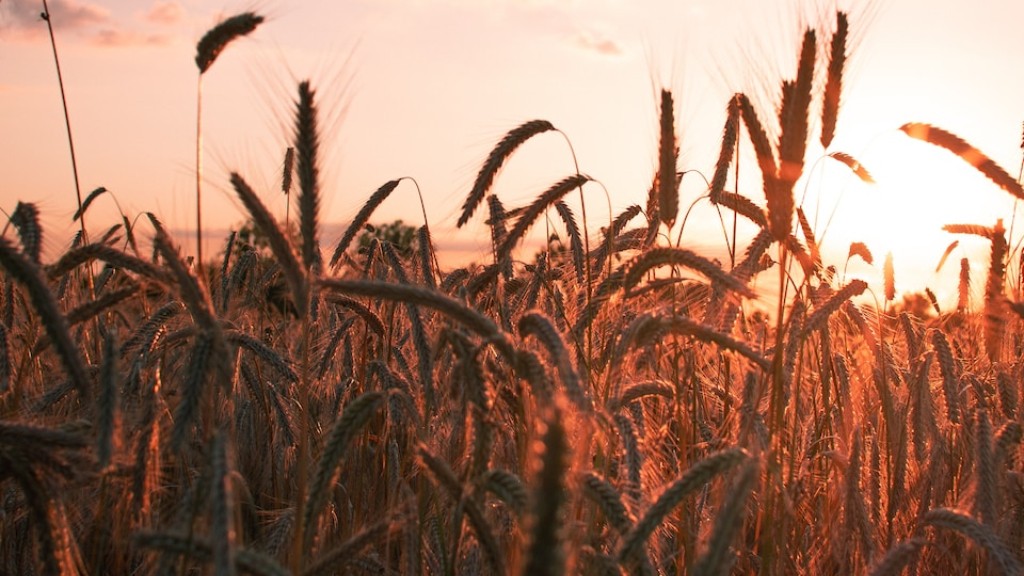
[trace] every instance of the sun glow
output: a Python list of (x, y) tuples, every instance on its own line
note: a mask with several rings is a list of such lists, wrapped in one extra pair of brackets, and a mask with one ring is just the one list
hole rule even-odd
[[(1016, 204), (1012, 198), (968, 164), (946, 150), (909, 138), (898, 129), (874, 137), (856, 157), (876, 180), (871, 185), (837, 174), (847, 168), (835, 162), (821, 169), (818, 213), (825, 234), (823, 250), (833, 255), (832, 261), (844, 262), (851, 242), (864, 242), (875, 258), (872, 266), (853, 258), (849, 264), (849, 276), (867, 279), (880, 295), (883, 259), (891, 252), (895, 263), (897, 291), (903, 293), (923, 291), (927, 287), (939, 295), (939, 301), (948, 302), (956, 297), (956, 279), (959, 268), (954, 262), (966, 256), (976, 270), (987, 267), (989, 243), (982, 238), (951, 234), (943, 230), (945, 224), (977, 224), (990, 227), (1000, 218), (1010, 227)], [(944, 251), (954, 241), (960, 242), (940, 271), (936, 269)]]

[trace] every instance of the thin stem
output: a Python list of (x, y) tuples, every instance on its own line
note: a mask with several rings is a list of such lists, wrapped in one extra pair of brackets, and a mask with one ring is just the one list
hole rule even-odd
[(201, 185), (202, 175), (202, 75), (201, 72), (197, 81), (197, 107), (196, 130), (196, 241), (197, 245), (196, 250), (196, 265), (197, 275), (201, 282), (204, 280), (203, 266), (202, 233)]
[[(64, 115), (72, 166), (78, 210), (81, 212), (83, 202), (82, 198), (77, 165), (76, 155), (74, 146), (66, 96), (51, 17), (46, 0), (43, 0), (43, 12), (42, 17), (46, 21), (54, 57)], [(83, 244), (88, 243), (84, 215), (82, 214), (80, 222)]]

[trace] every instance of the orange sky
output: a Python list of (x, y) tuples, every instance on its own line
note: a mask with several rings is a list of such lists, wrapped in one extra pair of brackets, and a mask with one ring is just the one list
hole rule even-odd
[[(414, 176), (425, 194), (431, 227), (443, 251), (487, 255), (477, 229), (453, 230), (458, 209), (490, 147), (511, 127), (533, 118), (548, 119), (571, 138), (582, 169), (606, 186), (615, 212), (645, 200), (656, 158), (656, 93), (663, 85), (675, 91), (681, 150), (680, 168), (712, 173), (728, 94), (741, 89), (754, 96), (767, 118), (781, 78), (793, 75), (802, 23), (829, 30), (833, 3), (747, 0), (350, 0), (261, 3), (254, 8), (269, 18), (252, 36), (228, 47), (204, 78), (205, 180), (204, 220), (214, 241), (244, 219), (225, 178), (228, 170), (239, 170), (283, 217), (285, 198), (276, 191), (295, 81), (309, 77), (318, 88), (325, 122), (326, 157), (322, 219), (327, 224), (347, 221), (371, 192), (391, 178)], [(1017, 63), (1024, 52), (1024, 4), (989, 1), (983, 10), (959, 0), (894, 0), (849, 6), (855, 40), (834, 149), (853, 154), (875, 174), (879, 185), (866, 188), (834, 162), (817, 162), (821, 147), (809, 149), (806, 211), (817, 216), (819, 234), (835, 211), (824, 238), (827, 262), (841, 268), (851, 240), (867, 241), (879, 265), (888, 249), (894, 252), (900, 289), (933, 288), (946, 301), (955, 296), (954, 265), (940, 278), (931, 272), (952, 237), (939, 230), (945, 222), (1010, 223), (1012, 199), (949, 154), (908, 139), (896, 130), (905, 121), (932, 122), (964, 137), (1016, 175), (1019, 168), (1024, 75)], [(220, 17), (255, 7), (184, 0), (56, 0), (49, 2), (58, 37), (84, 193), (105, 185), (130, 216), (153, 210), (172, 229), (187, 231), (194, 217), (195, 42)], [(39, 1), (0, 0), (0, 167), (0, 207), (10, 212), (18, 200), (36, 202), (47, 221), (46, 248), (53, 254), (66, 245), (75, 201), (56, 77)], [(498, 179), (495, 190), (508, 207), (519, 205), (574, 169), (564, 141), (547, 134), (526, 145)], [(715, 214), (700, 204), (683, 232), (684, 245), (723, 245)], [(413, 188), (404, 183), (373, 219), (421, 221)], [(90, 226), (100, 231), (117, 222), (110, 197), (90, 209)], [(603, 190), (591, 186), (587, 200), (592, 229), (608, 219)], [(985, 264), (985, 243), (964, 238), (954, 256), (975, 255), (978, 279)], [(740, 192), (762, 201), (752, 158), (740, 160), (752, 180), (741, 179)], [(681, 204), (686, 207), (705, 191), (700, 179), (687, 176)], [(340, 235), (337, 225), (321, 238), (328, 253)], [(850, 274), (876, 279), (876, 269), (856, 264)]]

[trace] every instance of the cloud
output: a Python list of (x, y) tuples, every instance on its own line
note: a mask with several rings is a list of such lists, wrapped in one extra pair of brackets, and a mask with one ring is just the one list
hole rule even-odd
[(593, 31), (580, 31), (571, 38), (572, 44), (581, 49), (595, 53), (603, 56), (616, 57), (623, 55), (624, 51), (619, 43), (605, 34)]
[(146, 20), (153, 23), (163, 25), (171, 25), (180, 22), (184, 16), (184, 11), (181, 5), (175, 0), (162, 0), (155, 2), (145, 16)]
[[(102, 7), (91, 3), (74, 0), (53, 0), (48, 3), (51, 19), (55, 28), (66, 30), (79, 30), (106, 23), (110, 20), (110, 12)], [(42, 16), (41, 3), (30, 0), (6, 0), (4, 9), (11, 16), (10, 21), (15, 29), (31, 32), (44, 29)]]
[(90, 43), (97, 46), (106, 47), (143, 46), (151, 46), (167, 44), (170, 39), (164, 35), (152, 34), (142, 34), (130, 31), (125, 31), (107, 27), (100, 30), (89, 39)]

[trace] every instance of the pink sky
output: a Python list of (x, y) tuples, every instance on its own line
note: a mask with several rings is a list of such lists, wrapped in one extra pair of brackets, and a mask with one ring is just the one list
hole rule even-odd
[[(170, 228), (187, 231), (194, 219), (195, 43), (219, 18), (252, 8), (269, 16), (266, 24), (222, 53), (204, 80), (205, 164), (204, 221), (217, 250), (224, 231), (245, 219), (227, 183), (227, 171), (240, 171), (282, 217), (285, 199), (277, 190), (296, 80), (311, 78), (320, 95), (325, 131), (323, 223), (345, 223), (378, 185), (401, 176), (415, 176), (426, 198), (431, 227), (443, 250), (488, 254), (477, 227), (454, 231), (458, 210), (488, 149), (510, 128), (535, 117), (549, 120), (572, 139), (582, 170), (604, 183), (616, 213), (632, 203), (644, 204), (656, 157), (656, 93), (663, 85), (675, 91), (682, 168), (712, 173), (728, 94), (741, 89), (754, 96), (767, 117), (781, 78), (793, 75), (801, 24), (816, 25), (826, 38), (834, 9), (829, 2), (561, 0), (363, 0), (246, 4), (166, 0), (55, 0), (50, 3), (65, 77), (83, 192), (105, 185), (130, 216), (153, 210)], [(1024, 76), (1017, 63), (1024, 50), (1024, 4), (990, 1), (983, 10), (957, 0), (895, 0), (850, 8), (855, 44), (834, 149), (851, 153), (877, 175), (878, 187), (865, 188), (832, 162), (816, 163), (821, 148), (808, 150), (808, 213), (818, 213), (819, 232), (838, 201), (839, 208), (825, 236), (826, 261), (841, 268), (850, 240), (866, 240), (879, 262), (893, 249), (901, 288), (953, 293), (955, 282), (931, 273), (950, 237), (938, 229), (947, 222), (1010, 223), (1012, 201), (947, 153), (908, 140), (895, 130), (907, 121), (931, 122), (967, 138), (1015, 175), (1019, 167)], [(9, 212), (19, 200), (37, 203), (46, 220), (46, 250), (60, 252), (71, 232), (75, 200), (57, 84), (40, 1), (0, 0), (0, 157), (4, 157), (0, 206)], [(506, 167), (494, 190), (509, 207), (521, 204), (574, 169), (565, 142), (548, 134), (528, 143)], [(686, 227), (683, 244), (722, 245), (720, 226), (702, 202)], [(373, 219), (421, 223), (413, 188), (404, 183)], [(608, 220), (604, 192), (588, 187), (588, 212), (593, 230)], [(110, 198), (90, 209), (90, 227), (100, 231), (117, 222)], [(701, 180), (687, 176), (681, 201), (684, 208), (705, 191)], [(963, 254), (978, 255), (977, 269), (984, 268), (984, 244), (962, 239)], [(760, 201), (760, 186), (743, 180), (740, 191)], [(341, 234), (336, 225), (322, 240), (328, 253)], [(856, 265), (850, 271), (872, 279), (880, 272)]]

